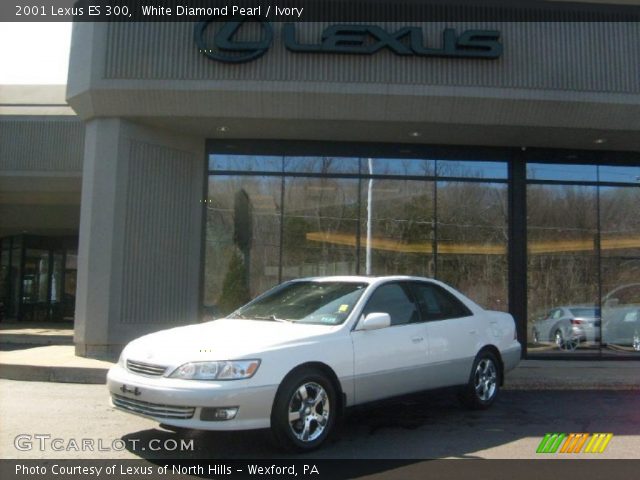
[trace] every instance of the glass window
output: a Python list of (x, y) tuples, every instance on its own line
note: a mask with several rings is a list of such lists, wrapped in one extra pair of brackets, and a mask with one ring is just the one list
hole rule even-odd
[(597, 166), (592, 165), (559, 164), (551, 163), (527, 163), (527, 180), (534, 180), (569, 181), (585, 181), (596, 182), (598, 178)]
[(284, 169), (286, 173), (306, 173), (329, 174), (359, 174), (359, 159), (350, 157), (304, 156), (290, 156), (285, 158), (284, 163)]
[(209, 170), (226, 171), (255, 172), (272, 172), (281, 173), (283, 166), (283, 156), (240, 155), (213, 154), (209, 156)]
[(366, 274), (381, 275), (397, 274), (433, 277), (434, 269), (433, 245), (434, 241), (434, 182), (407, 180), (370, 179), (363, 181), (361, 192), (360, 242), (361, 246), (360, 257), (361, 271)]
[(485, 308), (502, 311), (508, 311), (508, 262), (507, 257), (508, 235), (508, 212), (507, 185), (495, 183), (455, 182), (440, 181), (437, 185), (437, 278), (459, 290)]
[[(602, 342), (608, 353), (619, 355), (637, 355), (640, 351), (640, 289), (640, 187), (601, 187), (600, 192), (601, 259), (602, 299)], [(629, 168), (629, 174), (633, 174), (634, 168)]]
[(470, 178), (493, 179), (507, 179), (508, 173), (507, 162), (471, 161), (461, 161), (437, 160), (437, 171), (438, 177), (455, 177)]
[(342, 282), (295, 281), (286, 284), (272, 290), (234, 313), (230, 318), (268, 320), (275, 321), (282, 320), (298, 323), (307, 323), (337, 325), (345, 321), (367, 286), (366, 283)]
[(640, 166), (631, 167), (623, 166), (615, 166), (601, 165), (599, 168), (599, 180), (602, 182), (607, 182), (628, 183), (640, 186)]
[(285, 195), (282, 236), (282, 280), (303, 277), (325, 275), (344, 275), (356, 273), (357, 250), (356, 245), (358, 222), (358, 179), (321, 178), (287, 178), (285, 182)]
[(221, 316), (231, 312), (251, 299), (279, 282), (279, 259), (281, 196), (282, 182), (280, 178), (257, 176), (209, 176), (209, 193), (206, 205), (206, 215), (207, 219), (205, 253), (204, 303), (209, 315)]
[(432, 160), (397, 158), (363, 158), (361, 162), (361, 172), (363, 175), (396, 176), (418, 176), (416, 177), (426, 176), (433, 177), (435, 173), (435, 162)]
[(25, 268), (23, 276), (23, 303), (27, 304), (36, 303), (43, 303), (48, 301), (49, 277), (49, 253), (47, 250), (33, 249), (27, 249), (25, 255)]
[(413, 283), (412, 285), (415, 297), (424, 320), (438, 320), (458, 318), (469, 316), (472, 314), (468, 308), (457, 299), (453, 295), (437, 285), (424, 283)]
[(575, 354), (592, 352), (599, 350), (600, 334), (600, 318), (590, 317), (583, 321), (575, 318), (570, 311), (575, 308), (597, 309), (599, 303), (598, 294), (598, 274), (597, 187), (566, 185), (528, 185), (527, 190), (527, 206), (528, 222), (527, 231), (528, 253), (528, 306), (529, 318), (528, 327), (529, 343), (528, 350), (530, 354), (545, 353), (566, 353)]
[(396, 283), (379, 286), (373, 293), (367, 303), (363, 311), (365, 316), (371, 313), (388, 313), (391, 318), (391, 325), (399, 325), (419, 321), (418, 311), (414, 302), (410, 299), (405, 290), (400, 284)]

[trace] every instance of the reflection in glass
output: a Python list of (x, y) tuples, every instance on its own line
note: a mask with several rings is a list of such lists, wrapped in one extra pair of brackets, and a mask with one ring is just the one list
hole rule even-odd
[(473, 161), (461, 161), (437, 160), (437, 173), (439, 177), (481, 178), (492, 179), (506, 179), (508, 175), (507, 162)]
[(209, 181), (209, 192), (206, 208), (206, 229), (204, 295), (204, 303), (210, 315), (219, 316), (231, 312), (259, 293), (278, 283), (281, 195), (281, 178), (253, 176), (210, 176)]
[[(602, 301), (602, 339), (609, 352), (622, 355), (637, 354), (640, 350), (640, 187), (602, 187), (600, 193), (601, 256)], [(636, 168), (629, 168), (629, 176), (633, 175)]]
[(369, 159), (362, 159), (361, 166), (361, 174), (366, 175), (395, 176), (415, 176), (420, 177), (424, 176), (431, 177), (435, 175), (435, 162), (431, 160), (396, 158), (373, 158)]
[(632, 167), (611, 166), (607, 165), (601, 165), (599, 168), (599, 180), (602, 182), (608, 182), (627, 183), (640, 186), (640, 166)]
[(219, 154), (209, 155), (209, 170), (226, 171), (253, 172), (272, 172), (281, 173), (283, 166), (283, 156), (231, 155)]
[(598, 306), (597, 205), (597, 187), (554, 185), (529, 185), (527, 189), (528, 295), (528, 341), (530, 354), (587, 351), (600, 346), (600, 314)]
[(507, 265), (508, 223), (507, 186), (502, 184), (453, 182), (437, 182), (437, 203), (438, 223), (437, 227), (438, 249), (437, 277), (461, 291), (486, 308), (503, 311), (508, 311)]
[(356, 247), (358, 212), (358, 180), (331, 178), (305, 178), (286, 178), (285, 183), (285, 197), (283, 223), (282, 280), (308, 276), (331, 275), (347, 275), (356, 273)]
[(372, 179), (363, 181), (361, 196), (362, 207), (361, 214), (361, 250), (360, 255), (363, 274), (390, 275), (394, 274), (428, 276), (434, 276), (433, 251), (434, 233), (434, 183), (425, 181)]
[(594, 182), (598, 180), (598, 175), (597, 166), (593, 165), (556, 164), (553, 163), (527, 163), (527, 179), (532, 180), (574, 181), (590, 181)]
[(309, 156), (290, 156), (284, 158), (284, 169), (286, 173), (291, 173), (295, 172), (300, 173), (335, 174), (359, 174), (359, 158), (343, 157)]

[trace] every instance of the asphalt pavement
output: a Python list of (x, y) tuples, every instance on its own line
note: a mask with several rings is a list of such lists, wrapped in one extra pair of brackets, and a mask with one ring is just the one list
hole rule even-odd
[[(324, 448), (302, 458), (394, 459), (467, 458), (565, 459), (561, 454), (542, 455), (534, 453), (543, 436), (551, 432), (613, 433), (614, 437), (603, 454), (576, 454), (572, 458), (640, 459), (640, 390), (504, 390), (495, 405), (487, 411), (468, 411), (461, 407), (452, 392), (429, 393), (352, 411), (334, 440)], [(287, 457), (274, 448), (267, 431), (229, 432), (173, 432), (150, 420), (113, 410), (109, 405), (107, 387), (100, 385), (0, 380), (0, 410), (2, 417), (0, 432), (0, 458), (111, 459), (205, 458), (209, 459), (282, 458)], [(93, 450), (83, 449), (83, 439), (92, 443)]]

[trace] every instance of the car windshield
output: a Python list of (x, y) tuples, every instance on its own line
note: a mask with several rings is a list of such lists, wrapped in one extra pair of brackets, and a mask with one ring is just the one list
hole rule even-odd
[(296, 281), (281, 285), (231, 314), (228, 318), (270, 320), (276, 321), (281, 320), (297, 323), (305, 323), (335, 325), (343, 323), (366, 288), (367, 283), (328, 281)]

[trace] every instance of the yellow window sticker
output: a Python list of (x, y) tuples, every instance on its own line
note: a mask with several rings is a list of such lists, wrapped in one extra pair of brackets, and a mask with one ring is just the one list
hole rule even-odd
[(349, 310), (349, 305), (345, 304), (341, 305), (340, 304), (339, 311), (341, 313), (345, 312)]

